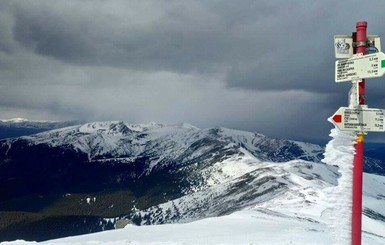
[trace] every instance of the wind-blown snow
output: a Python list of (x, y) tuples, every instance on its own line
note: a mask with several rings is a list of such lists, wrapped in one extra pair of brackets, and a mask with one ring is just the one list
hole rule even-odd
[(330, 136), (334, 138), (327, 144), (325, 151), (325, 157), (322, 161), (330, 165), (338, 165), (341, 176), (338, 180), (338, 187), (328, 188), (329, 193), (328, 194), (329, 208), (333, 214), (331, 217), (331, 226), (335, 244), (343, 245), (344, 244), (351, 244), (351, 227), (352, 197), (352, 178), (353, 160), (355, 152), (354, 145), (355, 135), (350, 132), (342, 132), (335, 128), (331, 130)]

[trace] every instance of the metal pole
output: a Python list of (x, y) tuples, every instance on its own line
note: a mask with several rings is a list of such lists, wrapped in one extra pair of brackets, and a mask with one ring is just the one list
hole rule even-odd
[[(353, 170), (353, 176), (352, 217), (352, 245), (361, 245), (362, 229), (362, 197), (363, 175), (363, 160), (364, 138), (364, 134), (358, 132), (355, 147), (355, 152)], [(356, 38), (355, 42), (357, 46), (356, 45), (355, 53), (361, 53), (365, 55), (366, 51), (366, 47), (367, 35), (366, 31), (367, 27), (367, 21), (356, 22)], [(358, 95), (359, 93), (359, 105), (365, 105), (365, 81), (364, 79), (358, 84), (359, 88)]]

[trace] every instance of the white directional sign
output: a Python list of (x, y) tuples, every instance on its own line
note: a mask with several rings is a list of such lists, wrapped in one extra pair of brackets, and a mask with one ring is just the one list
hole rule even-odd
[(372, 108), (356, 108), (340, 107), (334, 115), (330, 118), (333, 124), (342, 131), (370, 132), (385, 132), (384, 121), (384, 110), (380, 109)]
[(355, 80), (369, 78), (380, 77), (385, 74), (385, 54), (381, 52), (375, 53), (366, 55), (358, 54), (349, 59), (341, 60), (336, 61), (335, 68), (335, 81), (338, 82), (350, 81)]

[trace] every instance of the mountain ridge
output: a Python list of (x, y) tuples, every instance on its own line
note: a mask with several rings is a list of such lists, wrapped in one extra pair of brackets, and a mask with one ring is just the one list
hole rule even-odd
[[(261, 154), (269, 150), (270, 146), (279, 145), (287, 146), (287, 148), (281, 149), (284, 152), (279, 152), (273, 153), (269, 156), (265, 155), (266, 158), (273, 158), (283, 153), (298, 150), (303, 152), (302, 148), (309, 147), (308, 151), (312, 153), (307, 156), (301, 156), (306, 160), (312, 160), (319, 161), (322, 157), (322, 147), (313, 144), (295, 141), (271, 139), (261, 134), (219, 127), (206, 129), (200, 129), (194, 126), (187, 124), (183, 124), (169, 125), (152, 123), (148, 124), (128, 124), (121, 121), (111, 121), (107, 122), (101, 122), (87, 123), (82, 125), (72, 126), (62, 129), (58, 129), (40, 133), (30, 136), (21, 137), (21, 139), (39, 144), (47, 144), (55, 146), (74, 143), (78, 137), (81, 141), (73, 147), (79, 150), (89, 153), (90, 157), (99, 156), (103, 156), (103, 149), (98, 153), (92, 153), (87, 150), (87, 146), (94, 146), (101, 143), (108, 150), (112, 146), (117, 147), (121, 147), (122, 152), (127, 151), (127, 146), (118, 142), (122, 140), (127, 140), (138, 147), (144, 142), (141, 138), (145, 138), (148, 132), (152, 132), (150, 140), (157, 140), (162, 139), (170, 142), (172, 137), (172, 141), (179, 140), (179, 143), (185, 144), (191, 144), (192, 141), (187, 139), (189, 137), (213, 139), (214, 138), (221, 140), (228, 140), (237, 145), (257, 154)], [(139, 148), (125, 153), (134, 153), (139, 154)], [(182, 132), (181, 138), (174, 138), (178, 133), (177, 131)], [(261, 145), (262, 149), (256, 149), (255, 144)], [(11, 139), (7, 142), (12, 142), (16, 139)], [(184, 143), (181, 140), (187, 141)]]
[[(297, 196), (300, 203), (312, 202), (312, 195), (319, 189), (334, 185), (339, 175), (336, 167), (322, 163), (324, 147), (302, 142), (280, 139), (272, 139), (262, 134), (218, 127), (206, 129), (201, 129), (189, 124), (166, 125), (157, 123), (141, 124), (131, 124), (120, 121), (87, 123), (48, 131), (32, 135), (0, 140), (0, 185), (6, 188), (0, 190), (0, 212), (22, 216), (32, 216), (1, 231), (0, 239), (10, 239), (15, 232), (36, 226), (40, 229), (48, 229), (40, 225), (54, 220), (66, 226), (67, 233), (53, 229), (45, 235), (24, 233), (23, 238), (41, 241), (57, 237), (78, 234), (75, 227), (80, 225), (85, 233), (111, 229), (118, 220), (130, 220), (137, 225), (187, 222), (213, 216), (229, 214), (238, 210), (278, 200), (280, 196)], [(369, 207), (367, 213), (383, 215), (382, 212)], [(312, 184), (312, 189), (302, 190), (305, 184)], [(87, 220), (84, 224), (72, 223), (82, 219)]]

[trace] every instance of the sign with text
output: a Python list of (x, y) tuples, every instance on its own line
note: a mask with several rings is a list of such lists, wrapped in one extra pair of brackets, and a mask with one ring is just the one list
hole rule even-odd
[(340, 82), (356, 80), (368, 78), (380, 77), (385, 74), (385, 54), (381, 52), (380, 53), (376, 53), (365, 55), (360, 54), (356, 55), (349, 59), (341, 60), (336, 61), (335, 66), (335, 81)]
[(334, 115), (330, 118), (332, 122), (336, 127), (342, 131), (370, 132), (385, 132), (384, 123), (384, 110), (380, 109), (372, 108), (364, 108), (362, 107), (358, 108), (340, 107)]

